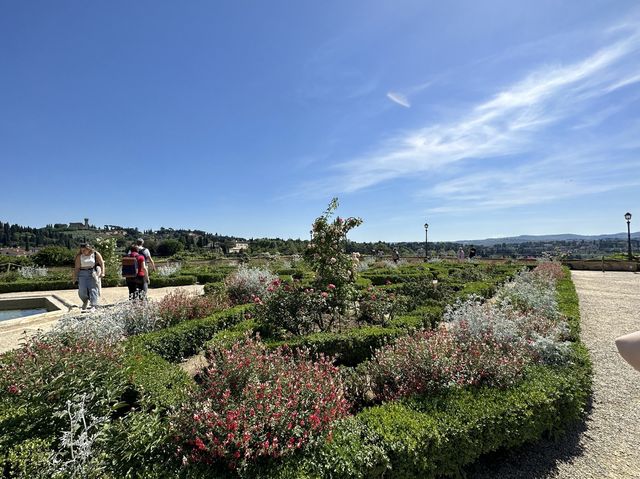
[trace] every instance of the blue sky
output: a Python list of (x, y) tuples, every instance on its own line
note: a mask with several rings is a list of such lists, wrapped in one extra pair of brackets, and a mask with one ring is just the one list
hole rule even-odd
[(452, 240), (528, 234), (578, 233), (593, 234), (625, 231), (624, 212), (631, 211), (639, 222), (640, 150), (640, 7), (636, 1), (385, 1), (321, 1), (120, 2), (40, 1), (0, 2), (0, 220), (35, 226), (90, 218), (93, 224), (118, 224), (142, 228), (183, 227), (248, 237), (306, 237), (311, 223), (334, 195), (340, 197), (342, 215), (360, 215), (365, 223), (350, 236), (355, 240), (421, 241), (427, 220), (430, 240)]

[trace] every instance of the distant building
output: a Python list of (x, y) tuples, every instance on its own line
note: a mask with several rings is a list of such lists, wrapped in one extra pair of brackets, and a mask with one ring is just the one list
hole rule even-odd
[(83, 223), (77, 222), (73, 222), (69, 223), (69, 228), (74, 229), (89, 229), (89, 218), (84, 218), (84, 222)]
[(234, 246), (228, 250), (229, 254), (238, 253), (245, 251), (249, 249), (249, 245), (248, 243), (244, 243), (236, 242)]

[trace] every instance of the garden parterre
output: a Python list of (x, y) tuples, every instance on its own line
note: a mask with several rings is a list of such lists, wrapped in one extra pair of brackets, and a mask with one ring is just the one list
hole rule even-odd
[[(113, 309), (86, 319), (68, 318), (54, 331), (0, 357), (0, 458), (3, 477), (304, 477), (422, 477), (455, 476), (482, 454), (558, 433), (581, 416), (590, 388), (590, 362), (578, 338), (577, 298), (571, 282), (558, 264), (542, 264), (532, 272), (517, 272), (518, 266), (445, 263), (394, 266), (370, 264), (358, 277), (360, 258), (344, 253), (345, 234), (360, 220), (332, 218), (334, 204), (314, 224), (314, 246), (306, 253), (309, 268), (275, 275), (265, 270), (248, 268), (232, 274), (208, 289), (213, 296), (201, 298), (174, 297), (163, 303), (140, 303), (130, 309)], [(181, 360), (205, 350), (208, 365), (192, 379), (178, 365)]]
[[(4, 356), (2, 363), (2, 445), (5, 477), (30, 477), (36, 469), (63, 478), (91, 470), (100, 472), (96, 477), (198, 477), (216, 470), (219, 475), (305, 477), (394, 477), (452, 475), (483, 453), (561, 431), (565, 425), (579, 418), (589, 387), (589, 362), (573, 331), (577, 329), (576, 299), (569, 279), (547, 279), (534, 273), (521, 273), (503, 288), (499, 284), (518, 268), (446, 264), (407, 266), (401, 271), (373, 267), (366, 271), (387, 278), (377, 291), (362, 283), (360, 295), (414, 292), (417, 304), (405, 304), (402, 314), (345, 325), (339, 330), (292, 335), (262, 323), (255, 306), (234, 306), (198, 319), (182, 313), (183, 297), (166, 308), (180, 317), (173, 322), (150, 322), (151, 310), (114, 311), (110, 321), (119, 325), (109, 336), (129, 339), (104, 341), (93, 333), (100, 330), (88, 317), (84, 333), (72, 319), (62, 323), (57, 333)], [(203, 349), (207, 345), (210, 365), (195, 382), (177, 367), (179, 360)], [(480, 271), (489, 290), (499, 289), (492, 302), (465, 292), (463, 273), (475, 281)], [(208, 427), (206, 421), (193, 421), (214, 413), (224, 421)], [(294, 370), (301, 383), (284, 392)], [(326, 411), (309, 410), (310, 404), (330, 404)], [(229, 350), (244, 358), (239, 362), (228, 360)], [(340, 373), (324, 354), (337, 357)], [(242, 380), (228, 378), (241, 373), (251, 376)], [(45, 386), (47, 377), (57, 377), (57, 383)], [(304, 420), (288, 429), (292, 418)], [(106, 313), (100, 325), (110, 328)], [(43, 463), (34, 469), (31, 457)], [(83, 446), (84, 455), (70, 452)], [(12, 382), (17, 376), (26, 378), (25, 382)], [(261, 341), (251, 338), (256, 332), (262, 335)], [(79, 410), (90, 421), (78, 419)], [(75, 427), (75, 444), (69, 435)], [(323, 427), (314, 426), (317, 417)]]

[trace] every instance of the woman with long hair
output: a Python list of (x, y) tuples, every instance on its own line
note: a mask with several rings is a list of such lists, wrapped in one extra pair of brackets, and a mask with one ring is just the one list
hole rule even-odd
[(89, 244), (83, 242), (75, 258), (75, 265), (73, 278), (74, 282), (78, 284), (78, 292), (79, 296), (82, 301), (82, 310), (87, 311), (88, 309), (97, 308), (100, 294), (101, 279), (105, 274), (105, 268), (102, 256)]

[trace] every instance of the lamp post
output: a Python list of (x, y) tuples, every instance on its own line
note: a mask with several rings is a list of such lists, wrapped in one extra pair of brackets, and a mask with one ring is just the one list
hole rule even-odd
[(428, 260), (428, 223), (426, 223), (424, 224), (425, 232), (425, 254), (424, 261), (427, 262)]
[(624, 216), (625, 219), (627, 223), (628, 229), (628, 261), (632, 261), (631, 239), (630, 234), (630, 221), (632, 217), (631, 213), (627, 212)]

